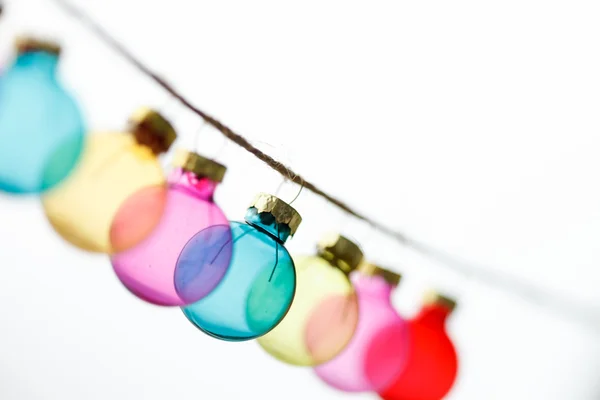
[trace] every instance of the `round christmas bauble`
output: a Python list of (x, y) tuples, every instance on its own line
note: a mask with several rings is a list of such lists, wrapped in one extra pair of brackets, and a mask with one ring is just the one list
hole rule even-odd
[(157, 156), (168, 149), (177, 135), (169, 123), (156, 112), (146, 108), (141, 108), (130, 118), (129, 132), (117, 133), (98, 133), (89, 135), (81, 160), (67, 180), (42, 196), (44, 210), (52, 226), (65, 240), (82, 249), (93, 252), (112, 253), (125, 250), (136, 245), (150, 234), (162, 215), (166, 200), (166, 187), (164, 174)]
[(281, 323), (267, 334), (257, 339), (260, 346), (274, 357), (285, 363), (301, 366), (314, 366), (329, 361), (342, 351), (353, 336), (358, 320), (358, 301), (353, 287), (347, 275), (356, 268), (362, 259), (363, 255), (359, 247), (343, 236), (336, 234), (328, 234), (318, 243), (316, 256), (308, 256), (294, 257), (297, 275), (297, 288), (294, 301), (288, 313)]
[[(300, 215), (289, 205), (272, 195), (259, 194), (246, 213), (245, 222), (231, 222), (232, 239), (229, 244), (224, 243), (223, 247), (232, 246), (231, 264), (226, 275), (219, 285), (208, 295), (200, 301), (182, 308), (185, 315), (194, 325), (207, 334), (218, 339), (233, 341), (244, 341), (262, 336), (277, 326), (287, 313), (292, 303), (296, 287), (296, 276), (294, 263), (284, 244), (289, 236), (293, 235), (301, 221)], [(198, 250), (194, 241), (190, 241), (181, 254), (191, 258)], [(207, 235), (216, 228), (208, 228), (197, 235)]]
[(35, 194), (43, 192), (55, 186), (68, 176), (79, 160), (83, 145), (85, 129), (82, 115), (75, 101), (60, 84), (56, 76), (59, 60), (60, 46), (55, 43), (22, 36), (16, 41), (17, 55), (13, 63), (0, 77), (0, 191), (16, 194)]
[[(342, 352), (336, 358), (315, 368), (316, 375), (329, 385), (340, 390), (350, 392), (359, 392), (374, 391), (388, 385), (403, 369), (408, 345), (408, 338), (406, 321), (397, 313), (391, 302), (391, 295), (400, 280), (400, 275), (364, 261), (351, 276), (359, 300), (359, 319), (356, 331), (350, 342)], [(394, 333), (396, 340), (392, 343), (383, 343), (394, 361), (386, 364), (384, 368), (379, 369), (380, 375), (374, 379), (368, 375), (365, 367), (367, 352), (373, 342), (379, 340), (378, 335), (384, 331), (389, 331)]]
[[(417, 316), (408, 322), (408, 329), (410, 340), (410, 344), (407, 354), (407, 362), (402, 372), (395, 378), (393, 382), (380, 390), (380, 397), (385, 400), (439, 400), (445, 397), (452, 387), (457, 376), (458, 364), (458, 357), (454, 346), (445, 329), (446, 320), (456, 305), (455, 301), (432, 291), (427, 297), (424, 306)], [(376, 379), (380, 372), (381, 365), (394, 364), (387, 349), (378, 343), (374, 343), (368, 351), (365, 365), (368, 376), (372, 379)], [(389, 333), (382, 334), (389, 337)]]
[(180, 151), (174, 161), (175, 168), (169, 176), (165, 208), (160, 220), (151, 234), (134, 248), (112, 255), (111, 260), (115, 272), (123, 284), (134, 294), (145, 301), (161, 306), (181, 306), (193, 303), (201, 299), (211, 292), (221, 281), (229, 266), (231, 257), (232, 241), (229, 222), (223, 212), (214, 201), (214, 191), (224, 176), (226, 167), (192, 152)]

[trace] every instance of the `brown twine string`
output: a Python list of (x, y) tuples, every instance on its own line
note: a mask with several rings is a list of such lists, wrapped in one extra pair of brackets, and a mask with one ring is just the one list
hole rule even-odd
[(332, 204), (355, 217), (364, 221), (381, 231), (401, 241), (406, 242), (405, 235), (369, 218), (335, 197), (330, 195), (283, 164), (255, 147), (245, 138), (223, 123), (197, 107), (181, 94), (176, 89), (139, 60), (118, 41), (98, 24), (80, 10), (67, 2), (62, 0), (54, 0), (77, 19), (82, 22), (118, 53), (165, 90), (187, 108), (196, 114), (230, 140), (250, 153), (287, 179), (324, 198)]
[(215, 118), (195, 106), (162, 78), (139, 60), (118, 41), (89, 16), (66, 0), (52, 0), (60, 7), (94, 33), (111, 48), (169, 93), (183, 105), (196, 114), (230, 140), (250, 153), (283, 176), (326, 200), (335, 206), (356, 218), (364, 221), (380, 233), (394, 238), (402, 244), (452, 270), (458, 274), (485, 284), (514, 294), (531, 303), (548, 309), (565, 318), (584, 325), (600, 334), (600, 307), (580, 303), (522, 281), (512, 276), (487, 268), (474, 265), (412, 238), (366, 216), (335, 197), (329, 194), (270, 156), (253, 146), (249, 141)]

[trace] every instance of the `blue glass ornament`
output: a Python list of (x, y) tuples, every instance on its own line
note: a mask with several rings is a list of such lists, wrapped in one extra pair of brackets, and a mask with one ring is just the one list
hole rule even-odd
[(17, 40), (17, 55), (13, 64), (0, 78), (0, 191), (16, 194), (40, 193), (57, 185), (68, 175), (76, 164), (82, 151), (85, 129), (80, 111), (75, 101), (58, 83), (56, 74), (60, 51), (59, 45), (27, 38)]
[[(259, 194), (245, 215), (245, 222), (231, 222), (231, 244), (223, 243), (224, 248), (232, 244), (232, 254), (230, 266), (223, 280), (210, 294), (200, 301), (182, 308), (186, 317), (203, 332), (218, 339), (230, 341), (243, 341), (253, 339), (266, 334), (279, 324), (289, 310), (294, 297), (296, 286), (296, 273), (294, 263), (284, 244), (288, 237), (294, 234), (301, 221), (300, 215), (290, 206), (274, 196), (266, 194)], [(192, 239), (183, 250), (180, 259), (190, 260), (193, 253), (204, 251), (203, 247), (195, 248), (196, 241)], [(220, 227), (209, 227), (197, 235), (214, 235), (211, 231)]]

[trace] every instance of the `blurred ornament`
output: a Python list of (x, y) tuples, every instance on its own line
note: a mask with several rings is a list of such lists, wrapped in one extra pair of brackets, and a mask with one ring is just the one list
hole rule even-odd
[[(380, 398), (387, 400), (439, 400), (445, 397), (453, 385), (457, 374), (458, 362), (456, 350), (445, 329), (445, 323), (448, 317), (456, 306), (455, 301), (436, 293), (431, 292), (428, 296), (422, 309), (418, 315), (408, 323), (410, 342), (406, 366), (401, 374), (395, 379), (393, 383), (380, 392)], [(385, 348), (376, 343), (369, 349), (366, 365), (368, 376), (375, 378), (378, 374), (379, 364), (392, 362)]]
[[(375, 391), (387, 386), (403, 369), (408, 345), (407, 326), (406, 321), (397, 313), (391, 302), (391, 295), (401, 279), (400, 275), (376, 266), (370, 263), (364, 262), (350, 275), (358, 296), (359, 308), (359, 319), (356, 331), (351, 341), (341, 353), (331, 361), (315, 368), (316, 374), (329, 385), (343, 391), (352, 392)], [(365, 370), (365, 362), (367, 355), (367, 351), (373, 342), (380, 341), (379, 334), (384, 331), (389, 333), (386, 337), (393, 337), (393, 342), (382, 342), (381, 346), (385, 348), (389, 356), (394, 362), (390, 362), (380, 368), (379, 375), (374, 379), (370, 379)]]
[[(202, 300), (183, 308), (183, 312), (190, 321), (205, 333), (219, 339), (231, 341), (242, 341), (257, 338), (272, 330), (284, 318), (292, 303), (296, 286), (296, 275), (294, 263), (284, 245), (289, 236), (293, 235), (301, 222), (301, 217), (291, 206), (274, 196), (262, 193), (257, 196), (245, 216), (246, 223), (231, 222), (232, 240), (222, 245), (234, 248), (228, 273), (216, 289)], [(198, 251), (203, 252), (203, 248), (198, 249), (194, 238), (185, 246), (180, 259), (193, 259)], [(201, 236), (212, 235), (214, 228), (209, 228), (197, 234)]]
[(11, 67), (3, 72), (0, 81), (0, 191), (16, 194), (24, 194), (39, 193), (53, 187), (67, 177), (79, 159), (83, 146), (85, 129), (81, 113), (75, 101), (59, 84), (56, 75), (60, 52), (60, 46), (54, 43), (27, 37), (17, 39), (16, 44), (17, 56)]
[[(174, 161), (175, 168), (169, 176), (166, 207), (160, 221), (150, 236), (138, 245), (124, 252), (113, 255), (111, 259), (115, 272), (123, 284), (134, 294), (140, 298), (151, 303), (164, 306), (181, 306), (196, 302), (211, 292), (220, 282), (229, 267), (231, 256), (231, 231), (228, 220), (220, 208), (213, 201), (214, 191), (223, 178), (226, 170), (224, 166), (192, 152), (179, 151)], [(194, 251), (182, 252), (187, 243)]]
[(293, 303), (288, 313), (278, 326), (264, 336), (258, 338), (258, 342), (266, 351), (279, 360), (290, 364), (302, 366), (314, 366), (331, 360), (345, 348), (354, 333), (358, 320), (358, 301), (348, 275), (352, 271), (358, 266), (364, 256), (358, 246), (343, 236), (335, 234), (325, 236), (317, 246), (317, 256), (294, 257), (297, 274), (297, 288)]
[(65, 240), (82, 249), (94, 252), (113, 253), (133, 247), (148, 236), (161, 218), (166, 200), (166, 188), (164, 174), (157, 156), (168, 149), (176, 138), (176, 134), (171, 124), (156, 112), (146, 108), (139, 108), (129, 120), (129, 132), (92, 134), (88, 138), (81, 161), (67, 180), (43, 196), (43, 207), (52, 226)]

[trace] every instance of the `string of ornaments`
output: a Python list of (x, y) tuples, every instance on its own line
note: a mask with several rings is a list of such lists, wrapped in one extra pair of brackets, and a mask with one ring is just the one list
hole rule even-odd
[(170, 150), (178, 134), (169, 121), (157, 111), (142, 106), (133, 113), (123, 131), (88, 133), (78, 105), (57, 79), (61, 47), (56, 43), (29, 36), (16, 39), (14, 61), (0, 76), (0, 191), (12, 196), (39, 195), (49, 223), (64, 240), (80, 250), (108, 255), (116, 276), (133, 295), (155, 306), (180, 307), (185, 317), (202, 333), (223, 341), (255, 341), (281, 363), (314, 368), (317, 377), (335, 389), (348, 392), (374, 392), (386, 400), (440, 400), (451, 389), (457, 373), (457, 354), (445, 330), (445, 320), (455, 307), (455, 301), (437, 292), (427, 295), (420, 313), (408, 322), (391, 306), (391, 295), (401, 281), (401, 276), (366, 259), (358, 244), (337, 233), (326, 235), (317, 242), (315, 254), (291, 256), (284, 244), (300, 228), (302, 217), (291, 205), (271, 194), (258, 193), (247, 209), (243, 221), (230, 221), (214, 201), (214, 193), (226, 175), (226, 167), (197, 153), (178, 148), (170, 172), (165, 175), (157, 156)]

